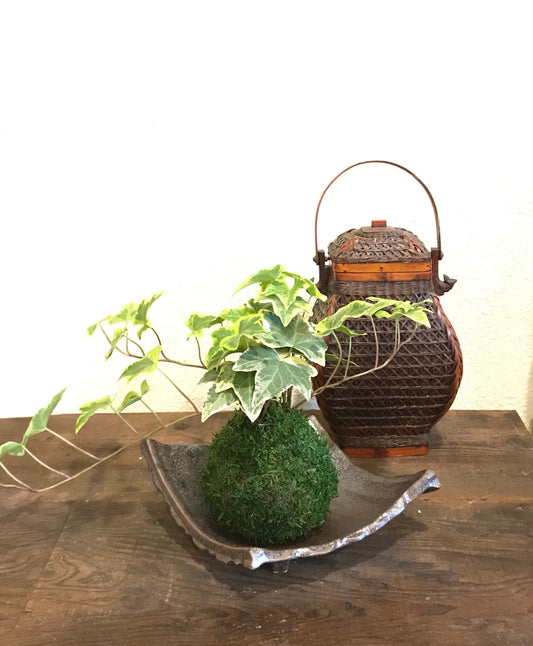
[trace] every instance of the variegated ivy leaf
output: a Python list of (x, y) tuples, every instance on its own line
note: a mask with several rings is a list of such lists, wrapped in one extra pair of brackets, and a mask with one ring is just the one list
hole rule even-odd
[(380, 299), (376, 297), (368, 297), (374, 304), (380, 308), (375, 314), (376, 318), (386, 318), (394, 320), (398, 320), (404, 317), (412, 320), (420, 326), (431, 327), (427, 316), (428, 309), (423, 305), (429, 301), (427, 299), (421, 302), (415, 303), (408, 301), (404, 301), (385, 299)]
[(91, 325), (87, 330), (88, 334), (92, 335), (97, 328), (103, 323), (105, 322), (111, 325), (132, 323), (135, 319), (135, 317), (138, 307), (137, 303), (131, 302), (124, 306), (118, 314), (110, 315)]
[(164, 292), (158, 292), (148, 299), (144, 299), (138, 306), (135, 315), (133, 323), (136, 326), (141, 326), (137, 333), (138, 338), (140, 339), (143, 333), (147, 330), (152, 328), (152, 325), (148, 318), (148, 314), (149, 310), (154, 303)]
[(250, 339), (256, 335), (262, 333), (264, 330), (261, 320), (261, 316), (254, 313), (254, 314), (240, 319), (230, 327), (225, 328), (231, 331), (231, 335), (226, 337), (222, 340), (222, 346), (226, 349), (233, 352), (237, 351), (241, 348), (242, 340)]
[(237, 322), (239, 319), (253, 315), (257, 313), (253, 308), (246, 305), (242, 305), (237, 307), (223, 310), (220, 314), (219, 318), (233, 323)]
[(115, 328), (109, 349), (105, 356), (105, 360), (109, 359), (115, 350), (118, 343), (127, 333), (127, 327), (122, 328)]
[(22, 444), (25, 445), (30, 437), (47, 429), (49, 418), (60, 401), (61, 400), (66, 389), (63, 389), (52, 398), (46, 407), (40, 409), (32, 418), (23, 436)]
[(223, 321), (220, 317), (209, 315), (201, 315), (197, 313), (194, 313), (184, 322), (191, 331), (187, 338), (195, 337), (200, 338), (203, 336), (203, 331)]
[(121, 324), (139, 326), (138, 335), (139, 339), (144, 332), (152, 327), (150, 322), (147, 317), (149, 309), (153, 304), (164, 292), (155, 293), (150, 299), (144, 299), (141, 303), (131, 302), (126, 305), (116, 314), (110, 315), (91, 325), (87, 330), (88, 334), (92, 335), (99, 326), (104, 322), (111, 326)]
[(274, 314), (267, 312), (264, 316), (264, 321), (267, 323), (268, 331), (263, 334), (257, 335), (257, 340), (264, 345), (273, 348), (288, 348), (297, 351), (309, 359), (309, 361), (324, 365), (325, 361), (325, 353), (327, 345), (321, 337), (313, 336), (313, 330), (312, 326), (300, 317), (294, 317), (286, 327), (279, 318)]
[(125, 378), (128, 383), (135, 377), (141, 374), (148, 374), (154, 372), (157, 367), (159, 358), (161, 351), (161, 346), (159, 345), (154, 348), (145, 354), (145, 356), (129, 365), (120, 376), (119, 379)]
[(106, 396), (96, 400), (86, 403), (79, 407), (81, 413), (77, 419), (75, 425), (75, 432), (78, 433), (80, 429), (84, 426), (93, 414), (100, 410), (105, 410), (111, 407), (112, 402), (110, 396)]
[(204, 421), (209, 417), (222, 409), (238, 405), (239, 402), (237, 397), (232, 389), (228, 389), (218, 393), (217, 394), (214, 383), (206, 395), (203, 406), (201, 420)]
[(300, 280), (301, 288), (306, 290), (311, 297), (324, 301), (328, 298), (318, 290), (318, 288), (314, 282), (308, 279), (302, 277), (296, 274), (289, 272), (285, 272), (286, 276)]
[(241, 352), (247, 349), (250, 341), (255, 335), (265, 331), (261, 322), (261, 316), (255, 313), (239, 320), (231, 326), (222, 326), (214, 330), (211, 334), (212, 340), (212, 344), (206, 356), (205, 361), (207, 367), (212, 368), (217, 367), (227, 356), (236, 352)]
[(12, 441), (8, 441), (0, 445), (0, 459), (6, 455), (21, 456), (25, 454), (25, 448), (24, 444)]
[(366, 336), (366, 333), (362, 333), (356, 332), (350, 329), (343, 325), (340, 325), (335, 331), (344, 333), (346, 335), (350, 337)]
[(278, 295), (274, 294), (270, 296), (261, 297), (261, 303), (268, 303), (274, 312), (280, 319), (285, 326), (289, 324), (294, 317), (306, 315), (308, 318), (312, 313), (312, 309), (311, 305), (298, 295), (293, 302), (286, 307)]
[(307, 400), (311, 395), (311, 378), (317, 374), (316, 369), (306, 361), (297, 357), (282, 359), (276, 350), (266, 347), (254, 347), (243, 353), (236, 362), (234, 367), (236, 371), (255, 371), (255, 388), (250, 408), (254, 410), (256, 414), (252, 421), (259, 415), (261, 405), (269, 399), (275, 398), (290, 387), (296, 387)]
[(133, 404), (141, 400), (144, 395), (148, 392), (150, 388), (146, 380), (141, 383), (140, 394), (134, 391), (130, 391), (124, 396), (123, 400), (117, 409), (117, 412), (120, 413)]
[(222, 326), (217, 328), (211, 332), (212, 344), (205, 357), (205, 363), (208, 369), (216, 368), (225, 358), (234, 351), (229, 350), (223, 346), (223, 341), (227, 338), (233, 336), (233, 332), (228, 328)]
[(310, 281), (295, 274), (291, 274), (291, 279), (292, 284), (289, 284), (286, 279), (286, 271), (283, 279), (275, 280), (263, 289), (257, 296), (257, 300), (263, 300), (273, 296), (277, 296), (286, 308), (290, 307), (298, 296), (303, 302), (307, 302), (312, 296), (308, 293), (307, 299), (302, 298), (300, 291), (308, 292), (309, 287), (312, 286), (315, 293), (319, 293), (314, 284)]
[(207, 370), (203, 375), (198, 382), (198, 384), (209, 383), (215, 382), (217, 378), (217, 370), (213, 369), (209, 370)]
[(233, 368), (234, 362), (224, 362), (217, 368), (216, 373), (216, 378), (215, 389), (217, 393), (228, 389), (233, 387), (233, 381), (235, 373), (234, 374)]
[(256, 419), (260, 413), (262, 408), (262, 402), (258, 405), (254, 403), (255, 379), (255, 372), (233, 371), (232, 382), (232, 389), (238, 398), (240, 406), (245, 413), (252, 421)]
[(247, 416), (251, 417), (256, 412), (252, 407), (252, 402), (255, 384), (254, 376), (254, 372), (236, 372), (233, 368), (235, 362), (225, 362), (216, 370), (208, 371), (216, 374), (216, 382), (214, 385), (215, 393), (221, 393), (227, 390), (232, 390), (237, 397), (240, 405)]
[(325, 336), (339, 329), (348, 318), (357, 318), (368, 314), (375, 306), (374, 304), (364, 301), (352, 301), (352, 302), (343, 307), (339, 308), (335, 313), (321, 320), (316, 326), (316, 335)]
[(374, 316), (377, 318), (389, 318), (396, 320), (406, 317), (414, 321), (418, 324), (430, 327), (425, 308), (422, 303), (411, 303), (407, 301), (403, 301), (373, 297), (366, 301), (353, 301), (345, 306), (338, 309), (335, 313), (319, 322), (316, 327), (316, 334), (324, 336), (340, 329), (346, 320), (350, 318), (357, 318), (363, 316)]
[(261, 270), (255, 274), (251, 275), (240, 284), (235, 291), (234, 295), (243, 289), (254, 284), (268, 284), (278, 279), (284, 271), (282, 266), (278, 264), (271, 268)]

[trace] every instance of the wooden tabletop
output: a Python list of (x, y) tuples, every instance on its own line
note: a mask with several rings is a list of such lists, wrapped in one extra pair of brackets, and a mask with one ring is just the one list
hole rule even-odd
[[(533, 645), (533, 440), (514, 411), (451, 411), (434, 428), (428, 456), (357, 460), (358, 465), (385, 476), (434, 469), (442, 484), (441, 490), (421, 496), (376, 534), (327, 556), (296, 560), (286, 574), (274, 574), (268, 565), (252, 571), (239, 566), (222, 564), (195, 546), (190, 538), (175, 524), (136, 446), (71, 482), (40, 494), (8, 488), (0, 488), (0, 645), (5, 646), (63, 646), (268, 645), (321, 645), (443, 644), (455, 646)], [(102, 454), (131, 439), (130, 430), (112, 415), (99, 415), (78, 436), (84, 447)], [(221, 414), (203, 425), (194, 419), (181, 422), (156, 436), (163, 441), (204, 443), (226, 420)], [(35, 436), (35, 454), (72, 474), (87, 462), (82, 454), (59, 447), (55, 437)], [(43, 487), (46, 477), (30, 459), (7, 456), (4, 461), (21, 479)], [(20, 439), (28, 419), (0, 420), (0, 442)], [(62, 432), (72, 427), (73, 416), (54, 416), (51, 427)], [(147, 415), (129, 416), (145, 433), (151, 423)]]

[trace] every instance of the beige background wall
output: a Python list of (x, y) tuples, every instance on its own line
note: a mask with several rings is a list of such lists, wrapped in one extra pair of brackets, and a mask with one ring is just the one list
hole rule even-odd
[[(441, 270), (459, 281), (441, 301), (462, 342), (466, 374), (454, 408), (516, 409), (528, 424), (533, 415), (531, 242), (533, 227), (533, 103), (530, 89), (532, 50), (526, 2), (423, 2), (84, 2), (5, 2), (0, 9), (0, 209), (2, 222), (0, 346), (2, 350), (0, 416), (30, 416), (63, 386), (70, 386), (59, 410), (66, 413), (114, 388), (121, 363), (104, 363), (105, 344), (84, 334), (88, 324), (132, 301), (166, 289), (152, 314), (170, 351), (179, 357), (194, 356), (182, 322), (192, 311), (215, 312), (229, 303), (227, 299), (241, 279), (258, 268), (280, 263), (309, 277), (316, 276), (313, 260), (313, 214), (323, 187), (343, 168), (363, 159), (386, 158), (409, 167), (427, 183), (440, 209), (444, 255)], [(413, 180), (390, 168), (365, 168), (347, 174), (323, 204), (320, 234), (323, 246), (346, 228), (367, 224), (374, 217), (386, 217), (390, 224), (410, 228), (431, 247), (435, 238), (429, 201)], [(163, 410), (184, 407), (180, 401), (155, 392), (154, 405)], [(175, 375), (186, 389), (200, 399), (193, 372)]]

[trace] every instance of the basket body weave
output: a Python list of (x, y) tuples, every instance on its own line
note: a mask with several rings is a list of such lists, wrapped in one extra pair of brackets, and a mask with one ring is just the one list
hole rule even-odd
[[(323, 273), (320, 288), (328, 297), (326, 302), (316, 302), (313, 318), (319, 320), (352, 301), (374, 296), (417, 302), (426, 300), (431, 328), (420, 327), (413, 338), (401, 348), (393, 359), (384, 368), (323, 391), (317, 397), (317, 401), (339, 445), (351, 456), (407, 455), (426, 453), (431, 428), (450, 407), (457, 393), (462, 374), (462, 355), (457, 337), (450, 322), (444, 313), (437, 295), (450, 288), (454, 281), (445, 279), (451, 284), (442, 289), (443, 283), (435, 277), (432, 255), (415, 235), (404, 229), (389, 227), (382, 220), (375, 226), (350, 230), (340, 235), (328, 248), (330, 264)], [(392, 353), (395, 341), (395, 322), (385, 319), (373, 320), (365, 318), (347, 320), (346, 327), (366, 335), (349, 339), (347, 335), (338, 334), (344, 357), (349, 353), (359, 368), (348, 370), (350, 376), (373, 368), (377, 358), (380, 364)], [(325, 384), (334, 369), (334, 362), (327, 362), (314, 379), (315, 389)], [(413, 328), (411, 320), (400, 320), (400, 340), (408, 337)], [(338, 355), (338, 345), (330, 336), (327, 340), (329, 354)]]

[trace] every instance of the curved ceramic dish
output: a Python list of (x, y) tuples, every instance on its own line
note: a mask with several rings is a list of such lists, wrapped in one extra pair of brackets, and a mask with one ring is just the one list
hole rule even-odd
[[(339, 495), (331, 502), (326, 521), (304, 538), (278, 547), (255, 547), (226, 537), (218, 532), (200, 491), (200, 478), (207, 457), (208, 445), (164, 444), (150, 438), (140, 445), (156, 485), (166, 501), (176, 522), (187, 532), (198, 547), (206, 550), (221, 561), (241, 564), (250, 569), (255, 569), (265, 563), (271, 563), (275, 572), (287, 571), (290, 561), (298, 558), (323, 555), (360, 540), (375, 532), (404, 510), (406, 506), (424, 492), (439, 489), (440, 483), (433, 471), (428, 470), (409, 475), (386, 477), (374, 475), (354, 465), (337, 446), (330, 442), (333, 459), (339, 474)], [(324, 432), (315, 418), (309, 419), (319, 432)]]

